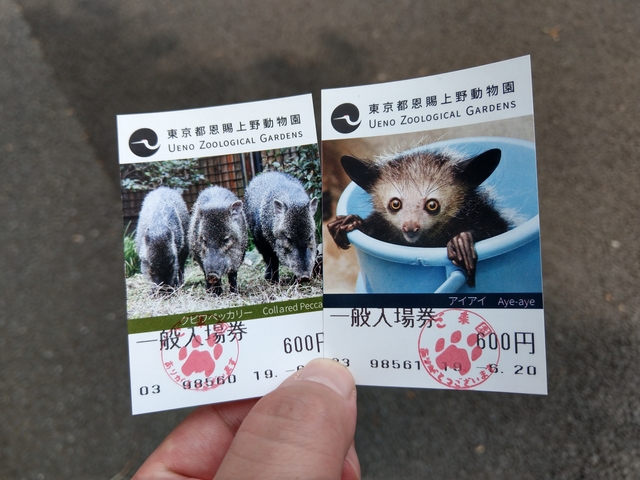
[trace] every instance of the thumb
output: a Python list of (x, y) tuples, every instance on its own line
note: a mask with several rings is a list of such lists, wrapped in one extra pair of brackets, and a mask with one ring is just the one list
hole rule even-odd
[(268, 479), (272, 478), (283, 479), (297, 478), (312, 479), (360, 479), (360, 469), (353, 444), (356, 422), (356, 387), (351, 373), (337, 362), (326, 359), (316, 359), (287, 379), (276, 389), (262, 398), (254, 407), (241, 425), (215, 478), (220, 479), (255, 478)]

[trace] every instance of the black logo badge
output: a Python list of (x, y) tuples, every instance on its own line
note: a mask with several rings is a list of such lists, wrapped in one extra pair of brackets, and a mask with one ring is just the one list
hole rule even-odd
[(334, 129), (339, 132), (345, 134), (351, 133), (359, 127), (361, 123), (359, 111), (357, 107), (350, 103), (344, 103), (335, 108), (331, 116), (331, 123)]
[(149, 157), (155, 154), (160, 147), (157, 134), (152, 130), (145, 127), (134, 132), (129, 139), (129, 145), (130, 149), (136, 156), (143, 157)]

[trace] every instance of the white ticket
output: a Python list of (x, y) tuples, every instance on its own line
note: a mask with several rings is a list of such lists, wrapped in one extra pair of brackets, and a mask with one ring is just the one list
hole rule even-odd
[(321, 195), (320, 160), (311, 94), (274, 100), (200, 109), (121, 116), (117, 117), (125, 235), (124, 240), (132, 404), (134, 414), (261, 396), (272, 389), (312, 358), (323, 356), (322, 263), (318, 247), (321, 242)]
[(547, 393), (544, 323), (532, 89), (529, 56), (489, 65), (430, 77), (373, 85), (322, 91), (322, 147), (325, 205), (332, 204), (324, 229), (324, 311), (325, 355), (349, 366), (359, 384), (389, 386), (464, 389), (540, 394)]
[[(129, 334), (129, 341), (133, 414), (137, 414), (240, 399), (261, 396), (272, 390), (291, 374), (311, 360), (323, 355), (323, 334), (317, 305), (307, 304), (312, 312), (243, 321), (198, 325), (198, 316), (186, 321), (184, 326), (164, 330)], [(304, 301), (294, 305), (303, 306)]]
[(328, 356), (348, 367), (361, 385), (478, 390), (546, 395), (547, 382), (536, 164), (530, 58), (525, 57), (437, 76), (373, 85), (322, 91), (322, 178), (311, 95), (202, 109), (118, 116), (118, 132), (123, 205), (124, 243), (132, 402), (133, 414), (262, 396), (314, 357)]

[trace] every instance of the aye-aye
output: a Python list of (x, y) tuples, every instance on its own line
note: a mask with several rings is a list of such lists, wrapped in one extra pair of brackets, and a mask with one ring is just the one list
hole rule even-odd
[(506, 232), (513, 224), (500, 213), (490, 193), (480, 185), (493, 173), (500, 161), (501, 153), (500, 149), (491, 149), (470, 158), (460, 159), (455, 153), (448, 151), (433, 152), (419, 147), (374, 162), (366, 161), (350, 156), (342, 156), (341, 163), (348, 176), (371, 196), (374, 211), (364, 219), (356, 215), (338, 216), (336, 220), (328, 224), (328, 228), (337, 245), (344, 250), (350, 246), (347, 233), (356, 229), (378, 240), (400, 245), (420, 247), (446, 247), (449, 260), (466, 270), (468, 286), (474, 287), (477, 258), (475, 242)]

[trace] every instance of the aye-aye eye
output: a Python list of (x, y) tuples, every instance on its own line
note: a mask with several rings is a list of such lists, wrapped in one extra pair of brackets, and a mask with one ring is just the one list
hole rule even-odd
[(429, 213), (430, 213), (434, 214), (438, 212), (440, 208), (440, 205), (438, 201), (434, 199), (431, 199), (426, 202), (425, 206), (425, 210)]
[(391, 199), (388, 205), (389, 210), (395, 212), (399, 211), (402, 207), (402, 202), (401, 200), (397, 198), (392, 198), (394, 199)]

